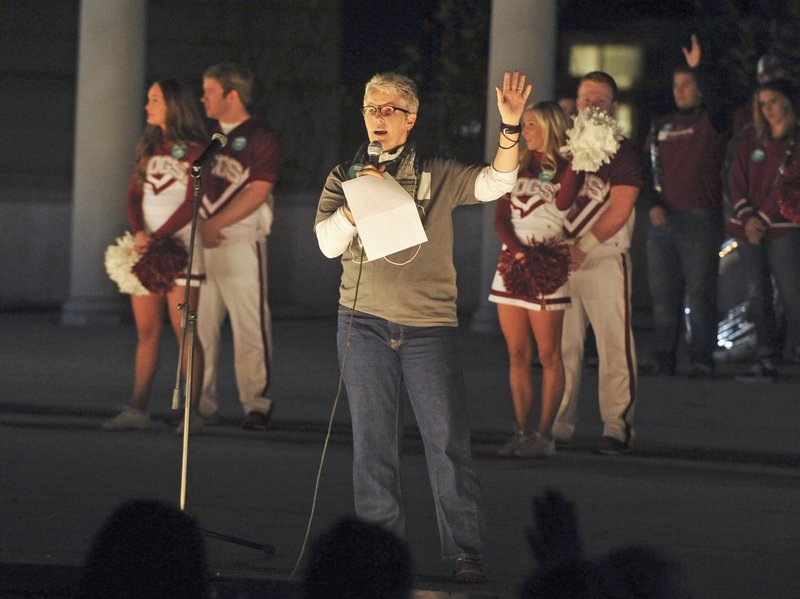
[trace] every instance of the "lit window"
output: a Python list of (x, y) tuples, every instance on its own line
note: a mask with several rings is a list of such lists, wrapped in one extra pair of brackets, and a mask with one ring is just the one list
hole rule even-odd
[(571, 76), (579, 78), (589, 72), (599, 70), (607, 72), (613, 76), (620, 90), (626, 90), (631, 88), (641, 73), (642, 63), (642, 50), (639, 46), (616, 44), (599, 44), (595, 45), (583, 44), (577, 44), (570, 47), (569, 64), (569, 71)]
[(633, 113), (632, 106), (628, 104), (619, 103), (615, 112), (615, 119), (619, 125), (624, 135), (629, 138), (632, 136), (633, 126)]
[(571, 76), (576, 77), (581, 77), (585, 74), (592, 71), (601, 70), (601, 59), (599, 49), (601, 47), (594, 45), (579, 45), (575, 44), (570, 48), (569, 65), (569, 71)]

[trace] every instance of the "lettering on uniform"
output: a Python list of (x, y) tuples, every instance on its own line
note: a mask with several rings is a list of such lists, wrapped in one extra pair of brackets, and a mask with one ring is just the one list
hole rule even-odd
[(538, 181), (538, 178), (530, 178), (520, 177), (512, 188), (510, 201), (513, 208), (517, 209), (523, 218), (545, 203), (554, 203), (558, 189), (560, 189), (560, 184), (555, 184)]
[(566, 237), (574, 237), (578, 235), (584, 230), (589, 230), (600, 213), (605, 209), (608, 196), (611, 186), (609, 182), (605, 182), (598, 175), (591, 173), (587, 173), (583, 185), (564, 222), (563, 229)]
[(177, 180), (182, 180), (186, 178), (188, 171), (188, 163), (180, 161), (172, 156), (164, 155), (151, 156), (147, 166), (147, 181), (153, 188), (157, 194)]
[(212, 169), (212, 174), (229, 182), (233, 183), (242, 181), (244, 170), (243, 165), (238, 160), (231, 156), (223, 154), (217, 156)]
[(541, 200), (552, 203), (555, 199), (556, 194), (561, 184), (553, 184), (542, 182), (535, 178), (527, 178), (519, 177), (511, 192), (512, 196), (516, 199), (529, 198), (531, 199), (524, 202), (519, 202), (520, 205), (529, 204), (531, 200), (536, 201)]
[(584, 184), (579, 194), (579, 199), (583, 197), (600, 204), (603, 204), (610, 190), (611, 185), (595, 174), (586, 173)]

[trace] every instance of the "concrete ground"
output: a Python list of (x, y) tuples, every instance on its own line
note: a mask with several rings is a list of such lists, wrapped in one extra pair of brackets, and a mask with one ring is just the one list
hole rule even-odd
[[(508, 395), (506, 350), (501, 336), (472, 333), (462, 326), (462, 345), (476, 465), (482, 483), (487, 527), (485, 564), (491, 580), (483, 586), (450, 583), (448, 566), (440, 559), (436, 523), (422, 450), (409, 412), (404, 469), (410, 544), (417, 571), (417, 597), (513, 597), (517, 586), (535, 567), (523, 531), (531, 523), (530, 498), (550, 488), (559, 489), (576, 504), (587, 552), (595, 557), (623, 544), (638, 543), (657, 547), (684, 564), (695, 597), (800, 597), (796, 573), (800, 560), (800, 366), (784, 366), (779, 383), (755, 385), (736, 382), (732, 375), (746, 368), (741, 364), (722, 364), (713, 380), (690, 380), (685, 377), (640, 377), (635, 455), (611, 458), (596, 456), (589, 450), (601, 432), (596, 401), (597, 370), (585, 368), (578, 430), (574, 445), (543, 461), (502, 460), (493, 453), (511, 431), (513, 415)], [(182, 439), (164, 424), (149, 432), (107, 433), (98, 426), (129, 400), (135, 338), (133, 325), (70, 327), (58, 325), (58, 314), (2, 313), (0, 321), (0, 596), (67, 596), (95, 530), (121, 501), (134, 497), (153, 497), (179, 503)], [(209, 536), (208, 547), (218, 597), (287, 596), (292, 573), (299, 559), (313, 505), (312, 536), (353, 510), (348, 409), (344, 397), (339, 403), (315, 501), (315, 483), (337, 386), (334, 320), (276, 320), (273, 391), (276, 406), (272, 430), (256, 433), (239, 430), (240, 409), (235, 398), (229, 334), (225, 336), (220, 387), (227, 395), (219, 423), (190, 438), (186, 509), (209, 531), (275, 546), (275, 555)], [(153, 393), (152, 410), (163, 415), (169, 411), (178, 346), (165, 335), (162, 366)], [(649, 331), (636, 330), (640, 355)]]

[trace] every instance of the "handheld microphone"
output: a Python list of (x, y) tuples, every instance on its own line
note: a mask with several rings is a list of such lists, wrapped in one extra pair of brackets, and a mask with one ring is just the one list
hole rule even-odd
[(212, 136), (212, 140), (203, 152), (199, 158), (194, 161), (191, 168), (193, 176), (198, 176), (202, 170), (205, 164), (213, 155), (227, 144), (227, 137), (221, 133), (216, 133)]
[(369, 144), (367, 148), (368, 162), (377, 168), (379, 164), (379, 158), (383, 150), (382, 143), (378, 141), (374, 141)]

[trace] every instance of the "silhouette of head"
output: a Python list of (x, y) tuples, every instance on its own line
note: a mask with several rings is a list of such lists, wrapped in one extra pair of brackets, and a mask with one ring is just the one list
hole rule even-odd
[(301, 585), (301, 599), (372, 599), (376, 598), (397, 599), (407, 599), (412, 589), (413, 577), (413, 565), (407, 544), (390, 532), (377, 525), (366, 523), (354, 518), (346, 517), (337, 522), (334, 526), (319, 536), (313, 543), (304, 570), (304, 578)]
[(572, 599), (611, 599), (618, 596), (608, 591), (609, 579), (592, 561), (580, 559), (573, 562), (551, 569), (538, 570), (524, 581), (520, 587), (519, 592), (520, 599), (560, 599), (568, 597)]
[(663, 599), (688, 599), (691, 595), (687, 578), (683, 566), (656, 548), (636, 545), (630, 545), (613, 550), (600, 561), (604, 568), (614, 571), (627, 590), (627, 596), (634, 598)]
[(205, 546), (201, 532), (194, 520), (170, 504), (153, 500), (133, 500), (123, 504), (112, 513), (95, 536), (85, 561), (78, 593), (78, 599), (129, 599), (135, 597), (154, 599), (201, 599), (208, 596), (209, 582)]

